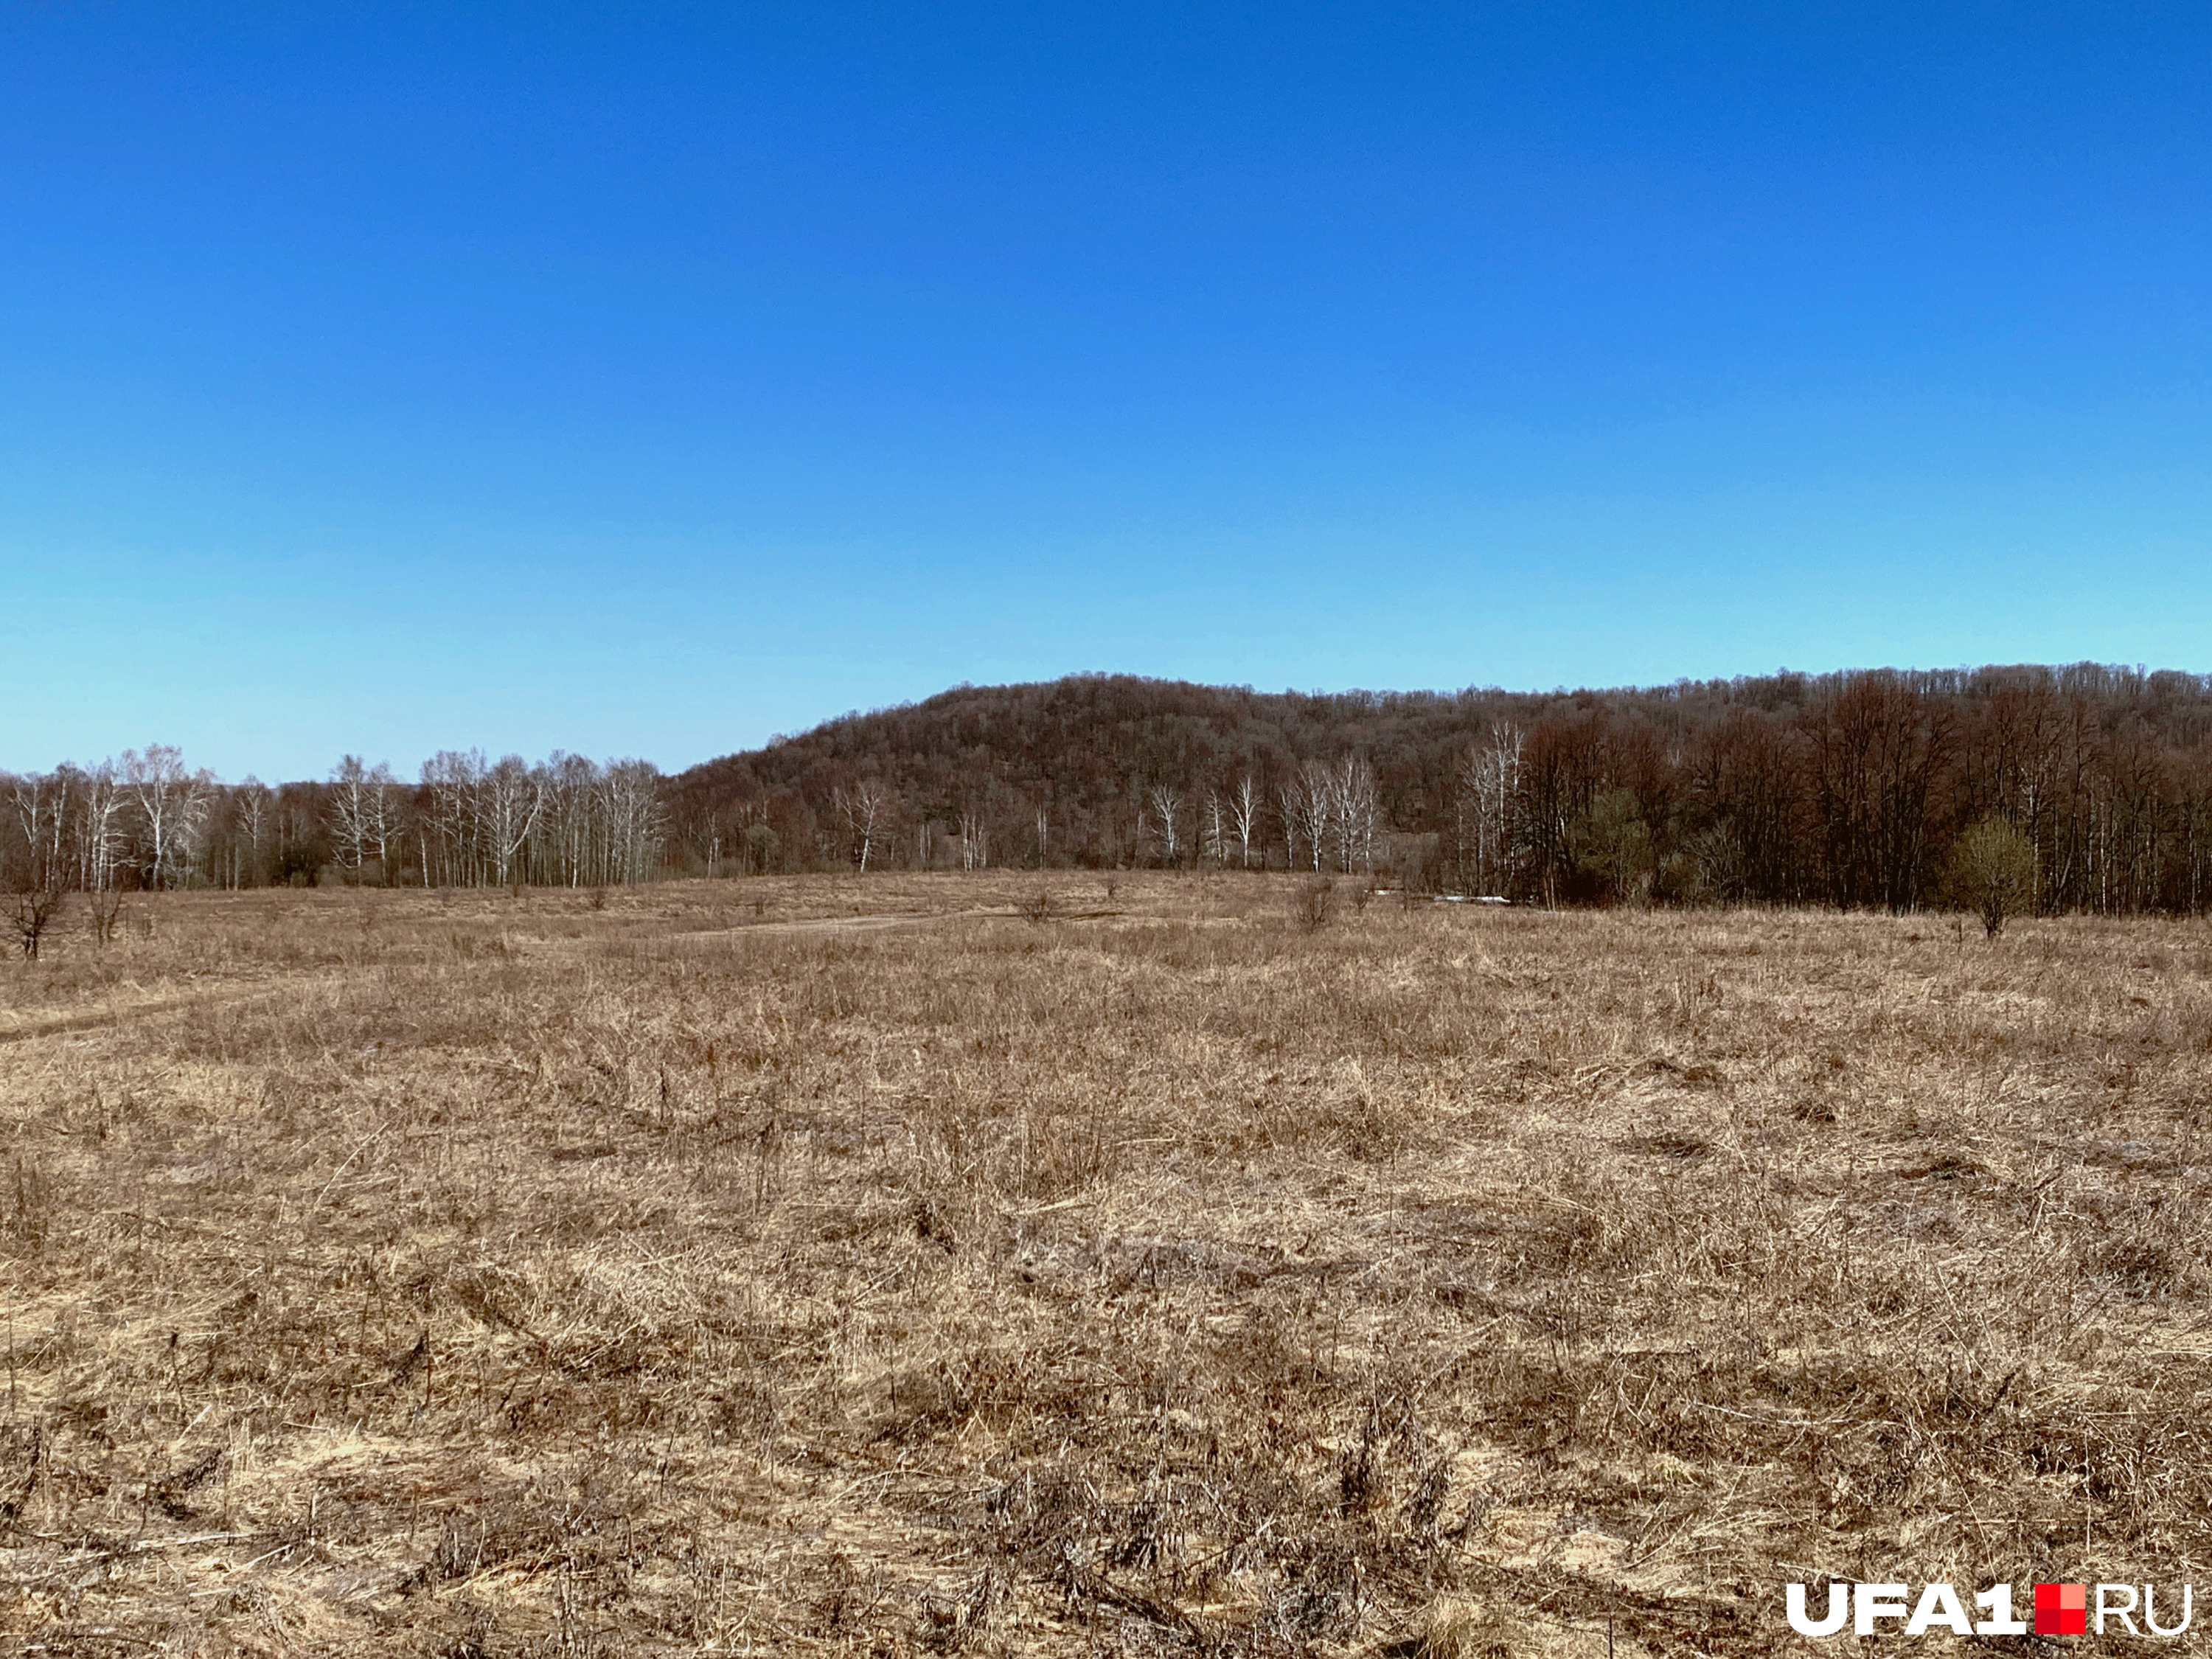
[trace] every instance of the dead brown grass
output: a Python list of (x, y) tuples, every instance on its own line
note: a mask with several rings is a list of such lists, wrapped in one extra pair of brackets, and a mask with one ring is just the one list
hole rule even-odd
[(1935, 920), (1792, 914), (1534, 914), (1345, 905), (1316, 926), (1302, 885), (1266, 878), (1056, 880), (933, 878), (678, 885), (607, 896), (293, 892), (137, 900), (105, 951), (76, 933), (0, 973), (1, 1631), (45, 1653), (1764, 1653), (1778, 1648), (1785, 1578), (2188, 1578), (2208, 1558), (2206, 1166), (2195, 1155), (2212, 1063), (2212, 932), (2199, 923), (2022, 922), (1992, 943)]

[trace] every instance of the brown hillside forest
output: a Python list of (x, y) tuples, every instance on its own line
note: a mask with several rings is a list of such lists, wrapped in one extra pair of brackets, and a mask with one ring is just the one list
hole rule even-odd
[(1238, 867), (1358, 872), (1413, 890), (1556, 903), (1816, 903), (1903, 911), (1944, 901), (1970, 832), (2000, 823), (2027, 867), (2021, 910), (2199, 913), (2212, 898), (2212, 676), (2085, 665), (1761, 677), (1611, 691), (1282, 694), (1109, 675), (951, 690), (913, 705), (857, 714), (666, 777), (646, 762), (438, 754), (412, 783), (348, 756), (325, 781), (224, 784), (159, 744), (99, 765), (9, 778), (0, 855), (10, 891), (364, 884), (421, 887), (624, 885), (666, 875), (761, 875), (835, 869)]

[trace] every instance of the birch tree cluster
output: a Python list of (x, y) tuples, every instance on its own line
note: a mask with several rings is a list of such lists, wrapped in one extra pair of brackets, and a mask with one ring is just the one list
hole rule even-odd
[(158, 888), (189, 884), (206, 849), (209, 829), (224, 792), (209, 771), (189, 769), (174, 747), (152, 744), (87, 768), (65, 764), (46, 774), (0, 775), (12, 811), (0, 836), (0, 875), (11, 890), (108, 890), (125, 886)]
[(1310, 760), (1304, 763), (1278, 787), (1286, 862), (1290, 866), (1347, 872), (1372, 869), (1376, 864), (1382, 825), (1380, 804), (1373, 768), (1363, 756), (1346, 756), (1332, 763)]
[(346, 755), (326, 780), (268, 786), (252, 775), (234, 785), (187, 765), (176, 747), (155, 744), (89, 767), (64, 764), (50, 772), (0, 775), (8, 812), (0, 820), (0, 883), (12, 891), (154, 890), (201, 886), (240, 888), (325, 880), (430, 886), (540, 885), (599, 886), (645, 882), (664, 873), (669, 836), (665, 780), (652, 764), (634, 759), (602, 763), (562, 752), (534, 764), (512, 755), (491, 762), (479, 751), (442, 751), (423, 766), (417, 781), (403, 782), (390, 766)]
[(419, 793), (422, 853), (425, 884), (452, 886), (531, 884), (577, 887), (635, 884), (660, 874), (667, 823), (657, 769), (642, 761), (625, 760), (600, 764), (583, 757), (561, 753), (533, 766), (512, 755), (492, 763), (473, 751), (442, 751), (424, 765)]

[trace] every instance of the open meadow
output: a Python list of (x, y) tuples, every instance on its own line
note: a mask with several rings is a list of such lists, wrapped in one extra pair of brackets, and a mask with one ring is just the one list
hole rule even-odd
[(2212, 1251), (2197, 1133), (2212, 1124), (2212, 926), (2185, 921), (2019, 921), (1995, 941), (1946, 917), (1748, 911), (1555, 913), (1351, 900), (1316, 927), (1291, 878), (1071, 873), (702, 881), (593, 893), (299, 890), (134, 896), (105, 948), (74, 910), (41, 960), (0, 966), (0, 1640), (41, 1654), (1755, 1654), (1791, 1650), (1780, 1591), (1787, 1580), (2212, 1580)]

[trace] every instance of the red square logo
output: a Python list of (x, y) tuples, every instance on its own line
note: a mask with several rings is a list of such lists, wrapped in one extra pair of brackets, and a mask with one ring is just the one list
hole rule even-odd
[(2038, 1635), (2078, 1636), (2087, 1634), (2087, 1586), (2076, 1583), (2038, 1583), (2035, 1587), (2034, 1608), (2034, 1631)]

